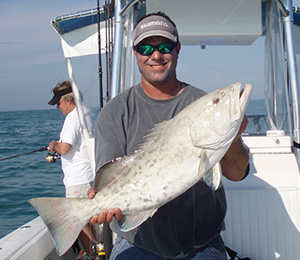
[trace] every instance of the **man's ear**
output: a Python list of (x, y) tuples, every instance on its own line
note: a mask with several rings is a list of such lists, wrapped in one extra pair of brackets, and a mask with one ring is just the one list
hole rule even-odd
[(133, 52), (136, 58), (137, 58), (137, 52), (133, 47)]
[(181, 49), (181, 43), (179, 41), (176, 47), (178, 55), (179, 54)]

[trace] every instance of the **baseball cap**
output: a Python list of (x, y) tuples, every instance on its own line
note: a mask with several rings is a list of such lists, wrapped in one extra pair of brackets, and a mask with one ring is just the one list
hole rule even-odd
[(53, 90), (53, 97), (48, 103), (49, 105), (53, 105), (57, 104), (62, 96), (72, 92), (72, 87), (69, 87), (64, 89), (58, 90)]
[(146, 38), (153, 36), (161, 36), (166, 38), (174, 42), (178, 42), (178, 32), (176, 26), (172, 25), (174, 24), (166, 18), (160, 15), (151, 15), (141, 20), (136, 26), (133, 33), (133, 46), (137, 46), (140, 42)]

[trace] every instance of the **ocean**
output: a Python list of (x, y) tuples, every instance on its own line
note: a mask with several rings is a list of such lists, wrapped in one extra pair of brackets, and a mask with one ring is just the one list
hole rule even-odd
[[(64, 186), (62, 182), (62, 176), (60, 160), (54, 163), (46, 163), (47, 150), (6, 160), (0, 162), (0, 237), (4, 236), (25, 223), (31, 220), (38, 215), (31, 205), (27, 201), (31, 198), (39, 196), (64, 196)], [(51, 140), (57, 140), (64, 120), (64, 117), (58, 109), (50, 110), (20, 111), (4, 112), (0, 112), (0, 159), (36, 150), (42, 147), (47, 147)]]
[[(47, 150), (6, 160), (0, 162), (0, 239), (4, 236), (38, 216), (34, 208), (27, 202), (30, 198), (47, 196), (52, 197), (56, 196), (60, 197), (64, 197), (64, 186), (62, 182), (63, 177), (60, 160), (58, 160), (54, 163), (46, 163)], [(64, 120), (64, 117), (58, 109), (52, 109), (48, 110), (20, 111), (4, 112), (0, 112), (0, 159), (37, 150), (48, 145), (53, 140), (57, 140)], [(246, 113), (251, 115), (255, 114), (264, 115), (264, 100), (251, 100)]]

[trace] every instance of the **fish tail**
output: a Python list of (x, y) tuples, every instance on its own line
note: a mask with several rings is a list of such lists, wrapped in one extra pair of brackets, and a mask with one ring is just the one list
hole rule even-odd
[(83, 228), (88, 222), (89, 218), (84, 219), (81, 212), (80, 207), (81, 204), (84, 203), (90, 199), (58, 198), (35, 198), (28, 201), (38, 212), (49, 231), (56, 248), (58, 255), (64, 254), (73, 244), (77, 238), (79, 234)]

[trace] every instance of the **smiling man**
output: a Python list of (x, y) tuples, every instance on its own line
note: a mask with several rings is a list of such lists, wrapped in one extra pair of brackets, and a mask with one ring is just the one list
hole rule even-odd
[[(188, 105), (205, 94), (203, 90), (199, 89), (177, 79), (176, 72), (177, 62), (181, 47), (177, 30), (175, 25), (169, 17), (162, 13), (156, 13), (142, 17), (136, 26), (133, 35), (133, 49), (141, 75), (141, 83), (126, 90), (114, 98), (103, 108), (98, 117), (95, 129), (95, 148), (96, 172), (100, 175), (102, 166), (114, 159), (134, 152), (143, 138), (156, 124), (172, 118)], [(183, 194), (160, 208), (154, 215), (137, 228), (125, 233), (120, 230), (118, 224), (122, 217), (121, 209), (105, 209), (91, 219), (90, 223), (111, 223), (111, 228), (119, 235), (114, 245), (110, 259), (125, 260), (134, 260), (195, 259), (227, 259), (224, 244), (220, 235), (226, 211), (226, 202), (223, 184), (215, 192), (204, 183), (200, 181)], [(240, 180), (246, 176), (249, 159), (248, 149), (242, 144), (241, 135), (247, 124), (247, 120), (245, 119), (237, 136), (221, 162), (223, 173), (227, 178), (236, 181)], [(95, 196), (95, 192), (91, 189), (88, 195), (91, 199)]]

